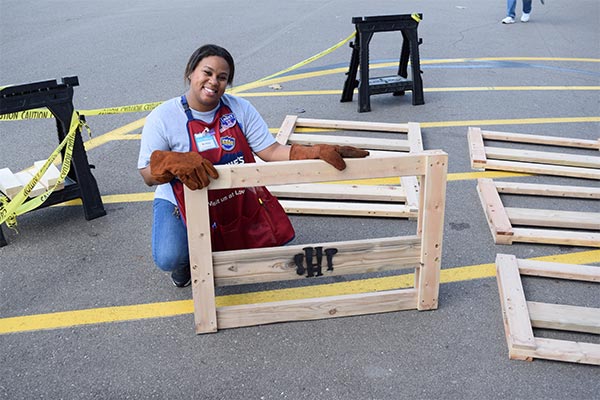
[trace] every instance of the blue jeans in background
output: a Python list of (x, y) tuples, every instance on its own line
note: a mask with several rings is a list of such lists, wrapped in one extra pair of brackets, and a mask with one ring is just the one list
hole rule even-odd
[(161, 199), (154, 199), (153, 206), (153, 211), (154, 217), (152, 231), (152, 253), (154, 261), (159, 269), (166, 271), (174, 271), (189, 267), (189, 256), (187, 230), (177, 207), (167, 200)]
[[(515, 14), (517, 0), (507, 0), (507, 16), (514, 18), (516, 17), (516, 12)], [(523, 4), (523, 13), (529, 14), (531, 12), (532, 6), (532, 0), (522, 0)]]

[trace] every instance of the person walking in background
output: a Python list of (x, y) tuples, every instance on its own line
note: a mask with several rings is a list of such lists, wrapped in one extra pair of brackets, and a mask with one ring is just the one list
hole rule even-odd
[[(504, 24), (511, 24), (515, 23), (516, 13), (516, 8), (517, 0), (507, 0), (507, 15), (501, 22)], [(532, 0), (522, 0), (522, 9), (521, 22), (528, 22), (530, 19), (530, 15), (532, 7)]]

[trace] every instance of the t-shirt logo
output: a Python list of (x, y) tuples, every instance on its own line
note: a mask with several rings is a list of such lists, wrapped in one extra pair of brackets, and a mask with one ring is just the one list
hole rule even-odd
[(221, 133), (225, 131), (230, 128), (234, 127), (235, 126), (237, 122), (234, 114), (233, 113), (229, 113), (224, 115), (220, 117), (220, 131)]
[(235, 147), (236, 142), (234, 137), (229, 136), (225, 136), (220, 139), (222, 149), (226, 151), (230, 151), (234, 149)]

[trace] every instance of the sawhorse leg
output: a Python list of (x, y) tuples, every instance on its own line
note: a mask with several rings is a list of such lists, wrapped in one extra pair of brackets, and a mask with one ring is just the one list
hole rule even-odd
[(0, 226), (0, 247), (3, 247), (7, 245), (8, 243), (4, 236), (1, 225)]
[(354, 89), (358, 87), (359, 82), (356, 78), (358, 70), (359, 65), (360, 39), (360, 35), (357, 29), (354, 44), (351, 43), (350, 46), (353, 50), (352, 49), (351, 59), (347, 76), (342, 93), (341, 102), (350, 102), (352, 101)]
[(359, 93), (359, 99), (358, 112), (367, 112), (371, 111), (370, 102), (369, 73), (369, 44), (373, 36), (373, 32), (367, 32), (360, 36), (360, 49), (359, 53), (360, 61), (359, 60), (360, 68)]

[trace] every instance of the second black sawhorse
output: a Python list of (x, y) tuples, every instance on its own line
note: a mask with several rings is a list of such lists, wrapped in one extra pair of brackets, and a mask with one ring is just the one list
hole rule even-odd
[[(74, 111), (73, 101), (73, 87), (79, 85), (77, 76), (62, 78), (62, 83), (52, 80), (6, 87), (0, 90), (0, 115), (39, 108), (49, 108), (56, 120), (59, 144), (68, 135)], [(86, 221), (106, 215), (95, 177), (92, 175), (79, 128), (76, 133), (72, 152), (71, 167), (65, 180), (65, 185), (64, 189), (53, 192), (40, 207), (45, 207), (74, 199), (81, 198)], [(0, 247), (5, 246), (7, 242), (0, 227)], [(62, 152), (62, 159), (65, 160), (65, 148)]]
[[(419, 45), (423, 42), (418, 37), (417, 28), (419, 22), (422, 18), (422, 14), (404, 14), (400, 15), (354, 17), (352, 21), (356, 30), (355, 42), (350, 44), (353, 49), (349, 69), (342, 93), (341, 102), (352, 102), (354, 88), (358, 87), (359, 96), (358, 111), (363, 112), (371, 111), (370, 102), (370, 95), (386, 93), (392, 93), (396, 96), (404, 95), (406, 90), (412, 91), (412, 105), (424, 105), (423, 87), (421, 75), (419, 53)], [(375, 32), (384, 32), (387, 31), (400, 31), (403, 39), (400, 57), (398, 75), (369, 78), (369, 44)], [(408, 78), (408, 63), (410, 57), (411, 67), (411, 79)], [(360, 65), (360, 80), (355, 79)]]

